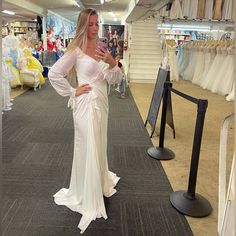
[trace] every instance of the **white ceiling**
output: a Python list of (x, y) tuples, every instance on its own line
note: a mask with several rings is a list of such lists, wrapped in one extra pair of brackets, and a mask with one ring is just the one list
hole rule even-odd
[(28, 11), (21, 7), (16, 6), (10, 3), (2, 1), (2, 10), (9, 10), (15, 12), (15, 15), (13, 16), (3, 13), (2, 14), (2, 18), (3, 22), (18, 20), (32, 20), (36, 18), (36, 14), (32, 12)]
[[(76, 22), (79, 13), (81, 9), (77, 6), (76, 7), (75, 1), (81, 5), (81, 2), (85, 8), (95, 8), (102, 16), (105, 22), (111, 24), (116, 24), (116, 23), (120, 24), (120, 20), (124, 15), (128, 7), (130, 0), (105, 0), (105, 4), (101, 5), (99, 0), (39, 0), (29, 0), (27, 1), (37, 5), (41, 7), (52, 11), (74, 22)], [(144, 18), (145, 15), (153, 14), (152, 8), (164, 1), (169, 1), (167, 0), (139, 0), (137, 5), (128, 17), (128, 21), (134, 21), (141, 18)], [(11, 10), (17, 13), (14, 17), (10, 17), (9, 15), (3, 14), (2, 15), (3, 20), (17, 18), (17, 20), (22, 19), (26, 19), (26, 17), (32, 20), (36, 18), (36, 14), (18, 6), (17, 7), (12, 4), (8, 3), (8, 0), (3, 0), (2, 7), (3, 10)], [(113, 12), (118, 20), (118, 22), (114, 22), (112, 17), (110, 16), (109, 11)]]
[[(81, 2), (85, 8), (94, 8), (102, 15), (103, 19), (107, 22), (112, 21), (112, 17), (107, 13), (112, 10), (119, 22), (120, 18), (124, 16), (125, 11), (129, 4), (130, 0), (113, 0), (109, 2), (105, 2), (102, 6), (100, 3), (100, 0), (82, 0), (80, 1), (76, 0), (77, 2)], [(27, 0), (33, 3), (44, 8), (52, 11), (76, 23), (78, 15), (81, 9), (75, 4), (75, 0), (56, 0), (52, 1), (48, 0)], [(12, 4), (8, 3), (8, 0), (3, 0), (2, 7), (3, 10), (10, 10), (16, 12), (15, 18), (21, 18), (23, 19), (28, 16), (31, 20), (35, 18), (36, 14), (17, 6), (17, 7)], [(11, 19), (15, 17), (7, 15), (3, 13), (2, 15), (4, 19), (8, 18)]]

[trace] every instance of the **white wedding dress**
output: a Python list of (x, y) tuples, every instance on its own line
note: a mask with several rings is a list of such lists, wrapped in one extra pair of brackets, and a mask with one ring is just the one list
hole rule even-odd
[[(49, 73), (49, 79), (52, 85), (59, 94), (63, 96), (70, 96), (68, 104), (73, 110), (74, 128), (74, 153), (70, 184), (69, 189), (63, 188), (54, 195), (55, 204), (66, 206), (72, 210), (83, 215), (78, 226), (83, 234), (91, 221), (101, 217), (106, 219), (107, 217), (103, 196), (110, 197), (117, 191), (114, 188), (119, 179), (115, 174), (109, 171), (107, 160), (107, 133), (108, 111), (107, 83), (117, 83), (121, 81), (122, 77), (122, 73), (118, 66), (109, 70), (109, 65), (101, 61), (99, 62), (85, 54), (78, 47), (72, 52), (68, 52), (59, 60), (54, 64)], [(88, 84), (93, 88), (90, 92), (79, 96), (75, 96), (75, 90), (65, 78), (69, 71), (73, 66), (75, 67), (79, 85)]]
[(189, 60), (188, 64), (183, 73), (183, 79), (186, 80), (192, 81), (194, 73), (194, 71), (197, 61), (197, 47), (196, 45), (192, 45), (192, 47), (190, 44), (189, 55)]
[(182, 20), (183, 16), (181, 5), (179, 0), (174, 0), (174, 2), (172, 4), (170, 12), (170, 19), (176, 19), (181, 18)]
[(216, 55), (207, 74), (202, 83), (202, 87), (205, 89), (211, 90), (215, 82), (215, 79), (220, 70), (221, 67), (225, 58), (225, 57), (222, 53), (222, 46), (217, 46), (216, 49)]
[(176, 45), (170, 46), (172, 45), (166, 44), (167, 48), (168, 61), (170, 69), (170, 81), (179, 81), (179, 74), (177, 62), (176, 49)]
[(212, 19), (213, 15), (213, 12), (214, 0), (207, 0), (205, 3), (205, 19)]
[(193, 76), (192, 81), (192, 83), (197, 84), (199, 85), (203, 74), (205, 62), (204, 48), (204, 46), (200, 46), (197, 48), (197, 52), (196, 63)]
[(222, 10), (222, 19), (231, 20), (232, 18), (233, 5), (233, 1), (231, 0), (225, 0), (224, 3)]
[(220, 65), (220, 69), (218, 73), (216, 74), (214, 83), (211, 90), (212, 92), (217, 93), (224, 96), (230, 94), (230, 93), (232, 90), (235, 77), (234, 72), (234, 63), (235, 65), (234, 58), (234, 46), (230, 46), (230, 47), (227, 48), (227, 47), (222, 48), (222, 54), (224, 55), (224, 59), (222, 64)]
[(182, 0), (182, 4), (181, 5), (182, 9), (182, 13), (183, 17), (189, 17), (190, 15), (190, 0)]

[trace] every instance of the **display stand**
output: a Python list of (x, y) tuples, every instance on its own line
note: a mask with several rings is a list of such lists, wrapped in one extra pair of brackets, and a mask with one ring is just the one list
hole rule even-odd
[[(165, 70), (161, 68), (159, 68), (159, 69), (155, 86), (151, 102), (146, 120), (144, 126), (145, 124), (145, 128), (148, 122), (149, 123), (152, 129), (150, 137), (152, 138), (155, 130), (156, 124), (157, 119), (161, 102), (163, 95), (164, 84), (166, 81), (170, 81), (170, 71)], [(175, 139), (175, 130), (174, 125), (172, 107), (171, 103), (171, 99), (170, 95), (167, 99), (167, 124), (172, 128), (173, 132), (173, 136)]]
[[(167, 115), (168, 111), (167, 113), (168, 104), (171, 105), (171, 99), (169, 89), (168, 90), (169, 83), (166, 82), (164, 85), (164, 89), (163, 104), (162, 109), (161, 126), (160, 131), (159, 146), (157, 147), (152, 147), (148, 148), (147, 152), (149, 156), (155, 159), (160, 160), (169, 160), (174, 158), (175, 156), (174, 152), (173, 151), (169, 149), (164, 147), (165, 125), (166, 126)], [(173, 120), (172, 109), (168, 109), (172, 111), (171, 112), (168, 116), (171, 117), (172, 117), (172, 122)], [(169, 85), (172, 86), (172, 84)], [(169, 100), (169, 104), (168, 102)]]
[(194, 217), (201, 217), (208, 216), (212, 211), (211, 205), (208, 200), (203, 197), (199, 194), (195, 193), (196, 188), (197, 176), (199, 160), (201, 144), (203, 128), (204, 124), (205, 114), (208, 104), (207, 100), (198, 99), (191, 97), (176, 90), (170, 87), (169, 86), (169, 90), (186, 99), (194, 103), (198, 106), (196, 123), (195, 128), (194, 138), (192, 150), (192, 154), (190, 170), (188, 186), (188, 191), (179, 191), (173, 192), (170, 196), (170, 200), (172, 205), (180, 212), (186, 215)]

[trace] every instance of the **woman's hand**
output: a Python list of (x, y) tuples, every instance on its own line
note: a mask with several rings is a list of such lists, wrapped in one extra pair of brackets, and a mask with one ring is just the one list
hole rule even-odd
[(105, 62), (110, 65), (111, 69), (112, 68), (116, 65), (116, 61), (115, 60), (112, 56), (107, 49), (102, 49), (103, 48), (99, 49), (96, 49), (96, 55), (97, 57)]
[(89, 93), (92, 89), (89, 84), (84, 84), (80, 85), (76, 87), (76, 91), (75, 95), (78, 96), (82, 94)]

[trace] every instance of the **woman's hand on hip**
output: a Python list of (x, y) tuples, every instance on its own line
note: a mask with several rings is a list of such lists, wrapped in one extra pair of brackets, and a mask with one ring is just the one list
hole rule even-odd
[(78, 96), (82, 94), (89, 93), (92, 89), (92, 87), (88, 84), (81, 84), (83, 85), (79, 85), (76, 87), (76, 91), (75, 95)]
[(109, 64), (112, 69), (116, 64), (116, 61), (115, 60), (109, 52), (108, 50), (100, 49), (101, 50), (96, 50), (96, 56), (100, 59), (104, 61), (105, 63)]

